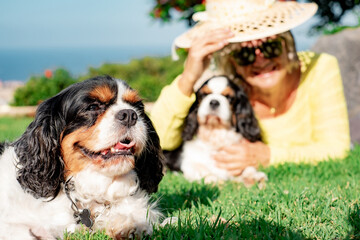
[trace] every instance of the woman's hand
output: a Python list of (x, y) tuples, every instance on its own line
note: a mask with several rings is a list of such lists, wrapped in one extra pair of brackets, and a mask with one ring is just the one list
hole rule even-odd
[(253, 143), (244, 139), (240, 142), (226, 147), (221, 148), (219, 152), (214, 155), (218, 167), (225, 169), (230, 173), (235, 176), (240, 175), (245, 168), (249, 166), (259, 167), (260, 165), (265, 166), (269, 165), (270, 159), (270, 148), (265, 144), (259, 141)]
[(228, 39), (234, 36), (230, 30), (222, 28), (216, 28), (209, 31), (202, 36), (195, 38), (190, 49), (189, 50), (183, 73), (178, 83), (179, 87), (183, 94), (190, 96), (193, 92), (193, 87), (197, 80), (200, 78), (204, 71), (208, 66), (211, 54), (221, 49), (228, 44), (227, 38)]

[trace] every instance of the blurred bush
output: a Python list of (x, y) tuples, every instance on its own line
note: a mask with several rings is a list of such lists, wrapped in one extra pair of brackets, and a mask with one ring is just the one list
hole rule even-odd
[(28, 80), (24, 86), (16, 89), (14, 95), (14, 97), (12, 105), (17, 106), (33, 106), (37, 105), (43, 101), (55, 95), (63, 89), (78, 81), (70, 75), (71, 74), (66, 70), (61, 68), (56, 70), (50, 76), (48, 71), (44, 76), (33, 76)]
[(186, 55), (180, 52), (181, 61), (174, 61), (169, 57), (146, 57), (139, 59), (134, 59), (125, 64), (112, 64), (108, 63), (104, 64), (98, 68), (89, 68), (88, 73), (77, 78), (73, 78), (67, 70), (63, 69), (58, 69), (52, 74), (45, 72), (45, 76), (33, 76), (28, 80), (24, 86), (19, 88), (15, 91), (14, 98), (12, 105), (19, 106), (32, 106), (36, 105), (50, 97), (55, 95), (63, 89), (76, 82), (100, 75), (106, 75), (126, 81), (130, 86), (138, 91), (140, 96), (146, 101), (155, 101), (159, 95), (162, 88), (173, 81), (183, 70), (183, 63)]
[(79, 81), (99, 75), (106, 75), (126, 81), (130, 86), (138, 91), (140, 96), (146, 101), (155, 101), (159, 95), (162, 88), (173, 81), (183, 70), (183, 60), (174, 61), (169, 57), (145, 57), (140, 59), (134, 59), (126, 64), (113, 64), (107, 63), (98, 68), (90, 68), (87, 75), (80, 77)]

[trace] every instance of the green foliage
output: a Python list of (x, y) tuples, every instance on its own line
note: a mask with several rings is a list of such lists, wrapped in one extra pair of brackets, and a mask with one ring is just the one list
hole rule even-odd
[(162, 88), (173, 81), (183, 70), (183, 64), (186, 54), (183, 50), (178, 53), (180, 57), (180, 61), (173, 61), (170, 56), (164, 57), (146, 57), (132, 60), (128, 63), (122, 64), (114, 64), (108, 63), (104, 64), (98, 68), (89, 68), (88, 73), (75, 80), (68, 71), (63, 69), (57, 69), (54, 73), (52, 77), (48, 78), (44, 76), (33, 76), (27, 81), (25, 86), (19, 88), (15, 91), (12, 105), (19, 106), (32, 106), (36, 105), (50, 97), (54, 96), (63, 89), (76, 82), (100, 75), (107, 75), (124, 80), (133, 88), (138, 91), (140, 96), (146, 101), (155, 101), (159, 95)]
[(180, 15), (180, 19), (187, 21), (188, 25), (191, 26), (195, 23), (192, 19), (192, 15), (196, 12), (203, 11), (205, 10), (205, 0), (155, 0), (155, 5), (151, 11), (150, 16), (156, 19), (159, 19), (164, 22), (170, 22), (173, 17), (173, 10), (177, 11)]
[(124, 80), (133, 88), (137, 90), (142, 98), (146, 101), (155, 101), (159, 95), (162, 88), (173, 81), (183, 70), (183, 61), (174, 61), (169, 57), (145, 57), (140, 59), (134, 59), (126, 64), (109, 64), (111, 63), (104, 64), (98, 68), (90, 68), (87, 75), (80, 77), (80, 80), (82, 80), (99, 75), (107, 75)]
[(307, 2), (315, 2), (318, 6), (318, 10), (316, 14), (318, 17), (317, 23), (313, 24), (313, 30), (320, 31), (327, 31), (327, 29), (336, 27), (339, 30), (343, 30), (340, 28), (348, 27), (340, 24), (339, 24), (344, 15), (350, 12), (351, 13), (359, 16), (360, 4), (360, 0), (307, 0)]
[(56, 69), (52, 77), (38, 76), (33, 76), (26, 82), (25, 86), (19, 88), (15, 91), (14, 95), (14, 99), (12, 105), (17, 106), (34, 106), (47, 99), (55, 95), (62, 90), (77, 81), (71, 76), (69, 72), (63, 69)]
[(358, 23), (356, 25), (352, 26), (339, 25), (334, 23), (330, 23), (323, 27), (323, 33), (326, 35), (330, 35), (335, 34), (342, 31), (346, 29), (352, 29), (360, 27), (360, 15), (358, 18)]

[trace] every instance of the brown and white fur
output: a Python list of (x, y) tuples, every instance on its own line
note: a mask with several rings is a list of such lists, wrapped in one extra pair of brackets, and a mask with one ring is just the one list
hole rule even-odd
[(74, 231), (84, 226), (74, 214), (80, 215), (86, 209), (92, 213), (86, 221), (93, 221), (92, 230), (104, 230), (114, 239), (152, 233), (153, 224), (157, 223), (160, 213), (156, 208), (156, 204), (149, 201), (149, 194), (155, 192), (162, 177), (163, 159), (158, 137), (149, 119), (144, 112), (144, 106), (138, 94), (123, 81), (104, 76), (94, 78), (72, 85), (55, 96), (45, 101), (39, 106), (34, 120), (19, 139), (13, 143), (0, 146), (0, 239), (51, 239), (62, 238), (65, 231)]
[(181, 170), (187, 179), (193, 181), (203, 179), (207, 182), (212, 182), (230, 180), (240, 181), (248, 185), (252, 183), (263, 181), (267, 179), (266, 175), (262, 172), (258, 172), (254, 167), (249, 167), (244, 170), (241, 176), (234, 177), (227, 171), (216, 166), (216, 163), (212, 156), (223, 147), (239, 142), (243, 137), (252, 142), (261, 140), (260, 130), (252, 109), (245, 92), (226, 77), (222, 76), (218, 76), (210, 79), (204, 83), (196, 93), (196, 101), (192, 106), (186, 119), (182, 136), (184, 142), (182, 146), (174, 152), (166, 152), (167, 160), (167, 164), (171, 170)]

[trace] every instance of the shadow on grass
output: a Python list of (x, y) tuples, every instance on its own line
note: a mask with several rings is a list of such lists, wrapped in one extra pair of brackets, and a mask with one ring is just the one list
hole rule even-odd
[(355, 204), (354, 207), (349, 210), (349, 214), (348, 218), (349, 222), (352, 227), (351, 233), (350, 231), (347, 236), (346, 239), (360, 239), (360, 206), (357, 204)]
[(170, 216), (174, 211), (182, 210), (193, 207), (198, 207), (201, 205), (210, 206), (211, 202), (218, 198), (220, 191), (218, 187), (216, 186), (196, 183), (192, 183), (189, 188), (183, 187), (174, 193), (165, 193), (157, 198), (159, 208), (162, 209), (163, 214), (167, 212)]
[(188, 219), (176, 224), (171, 225), (167, 225), (163, 228), (157, 229), (151, 239), (293, 239), (298, 240), (311, 239), (305, 237), (301, 232), (290, 230), (286, 227), (269, 222), (263, 219), (255, 219), (249, 222), (243, 221), (235, 222), (231, 221), (227, 222), (215, 221), (210, 221), (204, 217), (200, 217), (196, 220), (190, 220)]
[(261, 218), (259, 219), (254, 219), (250, 222), (239, 222), (240, 227), (240, 231), (243, 238), (252, 239), (311, 239), (306, 237), (300, 232), (291, 230), (281, 225), (272, 223)]

